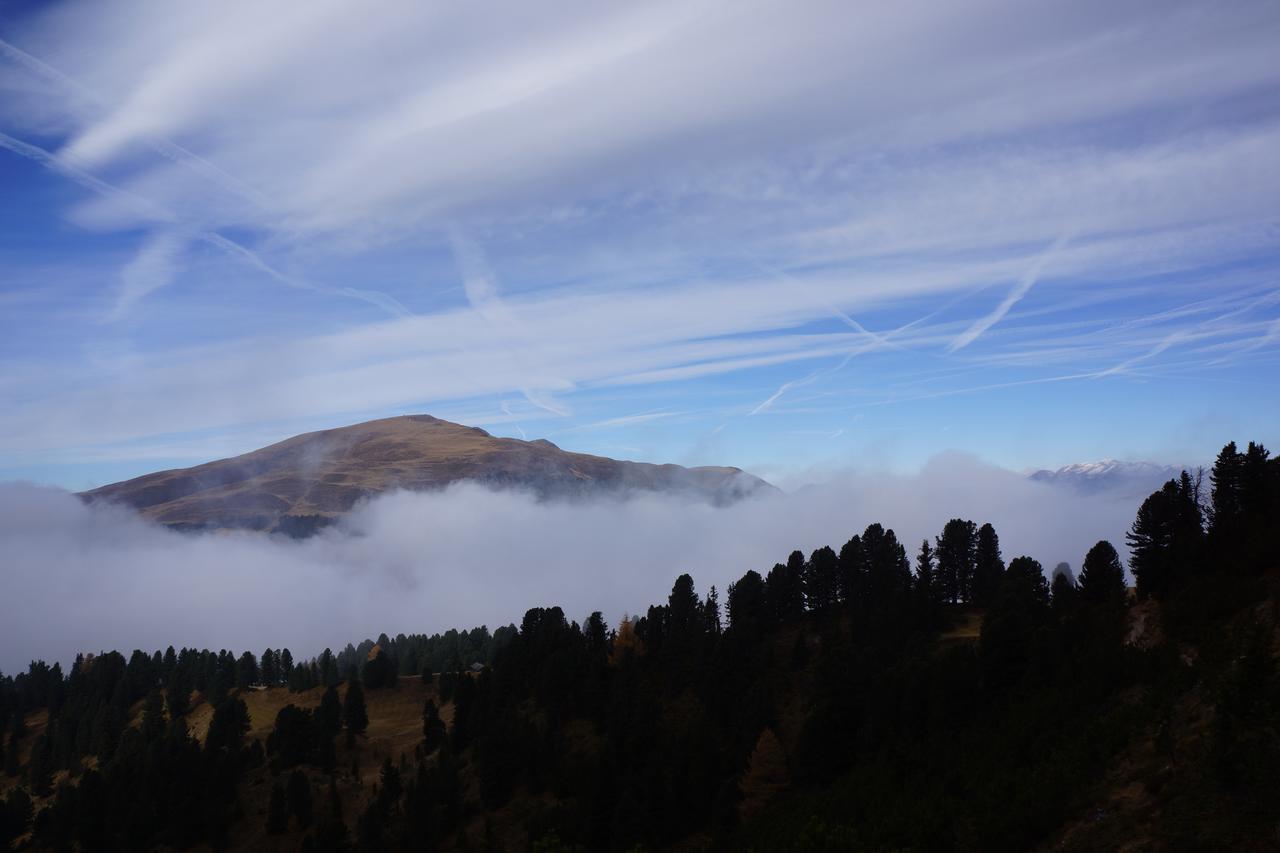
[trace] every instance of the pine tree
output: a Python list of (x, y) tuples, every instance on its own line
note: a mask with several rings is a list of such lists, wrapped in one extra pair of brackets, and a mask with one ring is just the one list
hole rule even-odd
[(772, 728), (765, 728), (758, 737), (740, 786), (741, 794), (740, 811), (744, 819), (756, 814), (790, 784), (790, 775), (782, 746)]
[(423, 717), (423, 733), (424, 737), (423, 748), (424, 754), (429, 755), (444, 743), (446, 736), (446, 727), (435, 704), (431, 699), (427, 699), (424, 704)]
[(938, 576), (944, 600), (954, 603), (970, 601), (977, 553), (977, 531), (974, 522), (956, 518), (948, 521), (936, 542), (936, 555), (938, 562)]
[(16, 735), (10, 735), (9, 742), (9, 747), (5, 756), (4, 771), (7, 776), (11, 778), (17, 777), (21, 771), (19, 756), (19, 737)]
[(270, 797), (265, 831), (269, 834), (279, 834), (287, 831), (288, 821), (288, 812), (285, 791), (278, 781), (273, 784)]
[(1062, 561), (1054, 569), (1050, 586), (1050, 595), (1052, 607), (1055, 613), (1061, 617), (1073, 611), (1078, 597), (1078, 587), (1073, 573), (1068, 563)]
[(707, 632), (713, 636), (719, 636), (723, 631), (721, 610), (718, 592), (715, 585), (711, 585), (707, 597), (704, 603), (703, 608)]
[(1179, 479), (1169, 481), (1158, 491), (1150, 495), (1140, 507), (1132, 527), (1126, 537), (1131, 551), (1130, 566), (1135, 578), (1139, 597), (1164, 598), (1180, 588), (1200, 564), (1203, 535), (1203, 515), (1200, 507), (1198, 486), (1184, 470)]
[(989, 522), (978, 529), (974, 566), (972, 588), (972, 602), (979, 607), (989, 606), (994, 596), (1005, 568), (1000, 549), (998, 537), (994, 528)]
[(810, 611), (820, 612), (835, 604), (839, 599), (839, 560), (835, 552), (829, 547), (825, 546), (814, 551), (811, 555), (806, 567), (805, 586), (806, 603)]
[(294, 770), (290, 776), (287, 785), (287, 792), (288, 812), (297, 820), (299, 828), (306, 829), (311, 825), (313, 812), (311, 787), (309, 779), (302, 770)]
[(294, 670), (294, 663), (292, 654), (288, 648), (284, 648), (280, 653), (278, 662), (279, 676), (279, 680), (286, 685), (291, 684)]
[(275, 652), (271, 649), (267, 648), (263, 652), (260, 658), (260, 675), (262, 683), (269, 687), (275, 686), (278, 682), (277, 660)]
[(873, 607), (879, 607), (910, 590), (911, 578), (910, 562), (903, 547), (899, 543), (893, 530), (874, 522), (865, 529), (861, 538), (862, 548), (866, 561), (866, 572), (864, 584), (866, 598)]
[(50, 740), (47, 731), (35, 739), (28, 762), (28, 780), (31, 791), (38, 796), (47, 797), (52, 793), (52, 774), (53, 770)]
[(940, 592), (936, 579), (936, 570), (933, 550), (927, 537), (922, 542), (916, 563), (916, 575), (915, 588), (917, 596), (923, 605), (931, 607), (940, 602)]
[(143, 710), (141, 726), (141, 732), (144, 739), (148, 743), (158, 740), (164, 733), (166, 724), (164, 712), (164, 703), (163, 698), (159, 690), (154, 689), (148, 693)]
[(321, 736), (332, 739), (342, 729), (342, 706), (336, 687), (331, 686), (326, 689), (316, 712), (316, 722)]
[(343, 718), (348, 735), (348, 743), (352, 744), (357, 735), (363, 735), (368, 726), (368, 718), (363, 689), (358, 680), (349, 680), (343, 706)]
[(234, 682), (237, 688), (244, 690), (260, 681), (260, 674), (257, 660), (251, 652), (245, 651), (237, 661), (235, 667), (235, 677)]
[(328, 802), (316, 831), (315, 846), (316, 853), (340, 853), (349, 849), (348, 831), (344, 820), (342, 801), (334, 779), (330, 779)]
[(844, 602), (853, 602), (858, 595), (866, 574), (866, 561), (860, 536), (855, 535), (841, 547), (838, 557), (838, 598)]
[(318, 663), (320, 683), (327, 687), (336, 685), (339, 680), (337, 663), (330, 648), (326, 648), (322, 653)]
[[(624, 614), (619, 624), (614, 640), (610, 659), (612, 663), (618, 664), (634, 656), (639, 655), (643, 647), (641, 642), (636, 633), (634, 620), (629, 616)], [(446, 696), (444, 689), (445, 681), (444, 674), (442, 673), (440, 694), (442, 701), (449, 701), (450, 696)]]
[(1223, 447), (1216, 459), (1211, 474), (1211, 532), (1216, 536), (1225, 538), (1235, 534), (1243, 514), (1243, 488), (1245, 455), (1238, 451), (1236, 444), (1233, 440)]
[(1123, 567), (1118, 554), (1110, 542), (1103, 540), (1098, 542), (1090, 549), (1085, 558), (1079, 579), (1079, 589), (1081, 600), (1093, 604), (1107, 604), (1124, 607), (1127, 594)]

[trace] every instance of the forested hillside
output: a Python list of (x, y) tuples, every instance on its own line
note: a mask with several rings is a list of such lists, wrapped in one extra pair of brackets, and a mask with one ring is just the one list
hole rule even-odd
[(529, 609), (518, 627), (386, 638), (299, 662), (286, 650), (238, 654), (184, 649), (81, 657), (67, 670), (37, 662), (18, 676), (0, 678), (1, 840), (17, 849), (536, 850), (1088, 850), (1275, 849), (1280, 824), (1280, 685), (1276, 665), (1280, 591), (1280, 465), (1258, 444), (1229, 444), (1206, 479), (1184, 472), (1140, 504), (1129, 535), (1131, 589), (1113, 543), (1080, 542), (1081, 572), (1047, 572), (1029, 555), (1005, 559), (994, 527), (956, 517), (931, 541), (904, 543), (877, 522), (838, 546), (792, 555), (766, 572), (748, 571), (722, 593), (679, 574), (667, 600), (611, 629), (596, 612), (579, 624), (555, 607)]

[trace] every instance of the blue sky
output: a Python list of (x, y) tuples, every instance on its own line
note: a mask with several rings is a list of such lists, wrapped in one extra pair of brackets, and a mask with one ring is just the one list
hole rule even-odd
[(182, 4), (98, 1), (9, 6), (0, 16), (0, 476), (80, 488), (248, 450), (298, 432), (416, 411), (614, 457), (741, 466), (785, 484), (834, 468), (916, 469), (934, 454), (958, 448), (1014, 470), (1110, 457), (1201, 463), (1230, 438), (1280, 444), (1280, 61), (1280, 10), (1272, 3), (903, 3), (859, 10), (846, 3), (651, 3), (636, 7), (558, 2), (505, 8), (390, 2), (371, 13), (345, 2)]

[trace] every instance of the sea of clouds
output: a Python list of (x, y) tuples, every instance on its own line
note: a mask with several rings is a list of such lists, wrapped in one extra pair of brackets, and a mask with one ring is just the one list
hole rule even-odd
[(0, 596), (0, 669), (11, 673), (35, 658), (67, 662), (79, 651), (192, 646), (261, 652), (266, 647), (290, 647), (296, 658), (370, 637), (514, 623), (532, 606), (559, 605), (574, 620), (600, 609), (611, 622), (665, 600), (675, 577), (689, 571), (702, 594), (714, 583), (721, 591), (750, 568), (763, 572), (794, 550), (837, 547), (874, 520), (895, 529), (914, 557), (922, 538), (936, 536), (950, 517), (995, 524), (1006, 560), (1027, 553), (1049, 569), (1061, 560), (1077, 568), (1089, 546), (1105, 537), (1121, 548), (1137, 504), (1121, 493), (1088, 494), (1040, 483), (960, 453), (935, 456), (917, 474), (901, 475), (849, 470), (829, 473), (817, 484), (720, 508), (683, 498), (651, 494), (586, 502), (539, 501), (527, 493), (491, 490), (465, 482), (436, 493), (390, 493), (357, 507), (342, 523), (302, 542), (247, 532), (176, 533), (147, 522), (123, 507), (84, 504), (70, 492), (23, 483), (0, 484), (0, 545), (3, 590)]

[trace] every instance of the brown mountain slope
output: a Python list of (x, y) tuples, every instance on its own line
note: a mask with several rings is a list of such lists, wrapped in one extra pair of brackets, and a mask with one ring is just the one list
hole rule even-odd
[(462, 480), (531, 490), (541, 498), (618, 494), (634, 491), (680, 492), (720, 504), (774, 489), (768, 483), (738, 469), (725, 467), (687, 467), (630, 462), (563, 451), (547, 440), (524, 441), (491, 436), (482, 429), (464, 426), (425, 415), (395, 417), (300, 435), (250, 453), (189, 468), (158, 472), (82, 493), (85, 499), (127, 503), (152, 520), (181, 529), (245, 528), (305, 535), (349, 510), (359, 499), (398, 489), (431, 491)]

